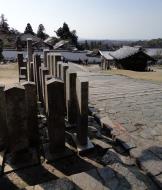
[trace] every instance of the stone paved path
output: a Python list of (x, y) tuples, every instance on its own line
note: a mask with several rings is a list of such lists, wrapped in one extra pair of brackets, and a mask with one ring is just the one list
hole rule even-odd
[(161, 179), (162, 171), (162, 85), (160, 84), (148, 81), (134, 79), (123, 76), (117, 75), (105, 75), (98, 71), (94, 73), (95, 69), (87, 68), (88, 72), (84, 73), (89, 79), (90, 89), (89, 87), (90, 99), (90, 103), (97, 109), (99, 114), (101, 118), (107, 116), (114, 122), (119, 124), (126, 129), (131, 137), (131, 141), (134, 145), (130, 150), (130, 155), (137, 159), (140, 166), (143, 169), (149, 174), (156, 178), (160, 184), (162, 181), (162, 177)]

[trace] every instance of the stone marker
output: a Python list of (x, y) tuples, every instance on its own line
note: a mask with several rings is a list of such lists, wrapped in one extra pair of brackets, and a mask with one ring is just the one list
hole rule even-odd
[(39, 144), (39, 135), (38, 128), (37, 111), (37, 101), (36, 86), (34, 82), (25, 82), (22, 84), (25, 88), (25, 97), (26, 101), (27, 115), (27, 121), (28, 135), (29, 141), (31, 146), (38, 146)]
[(49, 71), (49, 74), (53, 75), (52, 74), (51, 65), (50, 61), (51, 63), (51, 53), (47, 53), (47, 67)]
[(31, 38), (27, 38), (27, 52), (28, 62), (27, 66), (28, 74), (28, 80), (31, 81), (31, 76), (30, 63), (32, 60), (32, 39)]
[(53, 76), (51, 75), (45, 75), (45, 90), (44, 99), (44, 103), (46, 114), (48, 113), (48, 106), (47, 93), (48, 95), (47, 88), (47, 84), (46, 86), (47, 81), (53, 78)]
[(61, 66), (61, 81), (62, 79), (65, 83), (66, 81), (66, 71), (69, 67), (67, 63), (62, 63)]
[(64, 63), (62, 64), (61, 65), (61, 80), (65, 81), (64, 82), (64, 99), (65, 111), (65, 113), (67, 109), (66, 106), (66, 72), (69, 67), (68, 64)]
[(54, 65), (54, 53), (51, 53), (50, 56), (50, 65), (51, 71), (51, 75), (54, 75), (54, 68), (55, 70)]
[(16, 84), (9, 87), (5, 88), (6, 108), (7, 126), (8, 131), (9, 151), (11, 151), (13, 153), (19, 151), (28, 147), (29, 143), (28, 144), (27, 127), (26, 109), (25, 102), (25, 91), (24, 87), (18, 84), (16, 86)]
[(65, 147), (65, 132), (64, 113), (64, 104), (63, 106), (64, 98), (64, 83), (60, 80), (54, 79), (52, 79), (46, 82), (47, 88), (47, 94), (48, 112), (48, 130), (50, 142), (50, 151), (51, 153), (55, 153), (59, 152), (64, 151)]
[(76, 85), (77, 103), (77, 135), (76, 137), (74, 133), (74, 139), (76, 143), (78, 152), (80, 152), (80, 153), (86, 150), (91, 149), (93, 148), (93, 144), (89, 141), (88, 136), (88, 82), (86, 78), (85, 77), (81, 77), (76, 79)]
[(61, 79), (61, 65), (64, 63), (62, 61), (58, 61), (57, 64), (57, 78), (60, 79)]
[(50, 51), (45, 49), (43, 52), (44, 62), (44, 66), (47, 67), (47, 53)]
[(34, 69), (35, 77), (35, 81), (37, 88), (37, 92), (38, 98), (41, 102), (42, 101), (41, 98), (42, 97), (41, 94), (40, 77), (39, 72), (39, 67), (41, 67), (41, 60), (40, 55), (34, 55)]
[(30, 62), (30, 73), (31, 77), (30, 75), (30, 81), (34, 82), (34, 62)]
[(57, 77), (57, 62), (60, 61), (61, 61), (61, 54), (57, 53), (54, 53), (54, 77)]
[(77, 82), (76, 87), (77, 91), (77, 95), (78, 113), (78, 122), (77, 137), (81, 145), (85, 145), (87, 144), (88, 128), (88, 83), (87, 79), (83, 78), (77, 78)]
[(49, 74), (49, 71), (47, 67), (41, 67), (41, 76), (42, 88), (43, 100), (45, 96), (45, 76)]
[(77, 73), (69, 69), (66, 72), (66, 99), (67, 115), (67, 119), (70, 125), (76, 125), (77, 123), (77, 105), (76, 88), (76, 81)]
[(4, 85), (0, 85), (0, 150), (6, 147), (7, 143), (7, 131), (6, 116), (6, 108), (5, 97), (4, 90), (5, 86)]
[(23, 67), (23, 53), (18, 53), (17, 55), (17, 59), (19, 71), (19, 75), (21, 75), (20, 70), (21, 67)]

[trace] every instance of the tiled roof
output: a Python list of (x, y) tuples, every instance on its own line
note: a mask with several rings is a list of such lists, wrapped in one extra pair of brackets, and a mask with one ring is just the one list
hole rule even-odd
[(57, 49), (61, 47), (70, 41), (67, 40), (63, 40), (59, 41), (59, 42), (55, 44), (54, 49)]
[(105, 59), (109, 60), (113, 60), (114, 58), (109, 54), (113, 51), (99, 51), (102, 57), (103, 56)]
[(110, 53), (111, 56), (115, 58), (113, 59), (123, 59), (133, 55), (139, 52), (140, 51), (141, 51), (139, 47), (133, 47), (127, 46), (123, 46), (123, 47), (116, 51)]

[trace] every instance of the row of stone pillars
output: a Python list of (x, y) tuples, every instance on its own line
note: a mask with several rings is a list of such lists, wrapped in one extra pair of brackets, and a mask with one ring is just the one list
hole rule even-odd
[[(77, 73), (72, 70), (67, 63), (63, 63), (61, 60), (61, 55), (57, 53), (52, 52), (44, 51), (44, 64), (40, 67), (41, 79), (41, 90), (43, 93), (43, 98), (42, 102), (46, 109), (45, 113), (48, 119), (48, 127), (49, 137), (50, 141), (49, 146), (50, 153), (57, 153), (59, 151), (68, 153), (65, 146), (65, 132), (69, 127), (73, 127), (75, 129), (75, 133), (72, 134), (72, 137), (76, 144), (78, 152), (81, 152), (85, 150), (93, 148), (93, 146), (90, 142), (88, 138), (88, 81), (84, 78), (77, 76)], [(65, 116), (67, 119), (68, 125), (65, 126)], [(50, 159), (52, 155), (50, 154)]]
[[(0, 104), (0, 108), (5, 106), (6, 110), (0, 111), (0, 118), (3, 122), (0, 130), (4, 131), (2, 137), (1, 136), (2, 141), (6, 143), (9, 149), (17, 151), (19, 148), (22, 149), (29, 146), (35, 146), (39, 144), (39, 139), (37, 115), (37, 102), (39, 101), (44, 109), (42, 113), (47, 117), (47, 126), (49, 139), (49, 143), (44, 145), (45, 155), (48, 160), (52, 160), (61, 155), (64, 156), (69, 153), (65, 145), (65, 133), (69, 128), (73, 127), (74, 131), (71, 135), (76, 144), (78, 152), (89, 149), (93, 147), (88, 138), (88, 81), (83, 77), (78, 77), (76, 72), (71, 69), (68, 64), (61, 61), (61, 54), (50, 51), (43, 51), (44, 59), (42, 63), (41, 60), (40, 55), (32, 55), (31, 44), (30, 38), (27, 42), (28, 52), (27, 73), (27, 77), (20, 80), (21, 84), (7, 88), (1, 87), (0, 96), (1, 97)], [(21, 54), (18, 54), (19, 73), (21, 76), (22, 59), (23, 61)], [(5, 141), (8, 136), (11, 142)]]

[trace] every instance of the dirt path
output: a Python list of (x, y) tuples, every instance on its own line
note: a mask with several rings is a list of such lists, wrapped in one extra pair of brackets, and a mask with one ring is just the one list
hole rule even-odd
[(18, 81), (18, 65), (16, 63), (12, 63), (10, 64), (0, 65), (0, 83), (6, 84), (17, 83)]

